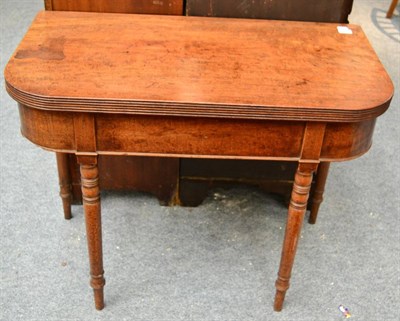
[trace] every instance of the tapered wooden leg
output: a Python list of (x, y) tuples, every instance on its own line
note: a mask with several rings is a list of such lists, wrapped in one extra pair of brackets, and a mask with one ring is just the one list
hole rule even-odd
[(328, 174), (330, 165), (330, 162), (321, 162), (319, 166), (318, 165), (318, 170), (315, 185), (315, 189), (313, 195), (311, 209), (309, 219), (309, 223), (311, 224), (315, 224), (317, 218), (320, 205), (322, 203), (323, 199), (323, 195)]
[(62, 200), (63, 205), (64, 217), (68, 220), (72, 218), (71, 212), (72, 190), (71, 179), (70, 170), (69, 172), (68, 154), (64, 153), (56, 153), (57, 164), (58, 170), (59, 180), (60, 192), (60, 196)]
[(276, 283), (276, 293), (274, 305), (274, 311), (281, 311), (286, 292), (289, 287), (289, 283), (294, 260), (299, 236), (301, 229), (307, 205), (313, 174), (317, 167), (317, 164), (311, 163), (300, 163), (296, 172), (291, 198), (288, 211), (288, 215), (286, 228), (282, 251), (280, 266)]
[(86, 229), (88, 248), (90, 263), (90, 273), (91, 277), (90, 284), (94, 291), (94, 299), (96, 309), (100, 310), (104, 308), (104, 303), (103, 288), (105, 284), (102, 256), (102, 242), (101, 219), (100, 197), (100, 193), (98, 181), (98, 168), (97, 163), (93, 164), (81, 164), (80, 167), (82, 187), (83, 203), (85, 215)]

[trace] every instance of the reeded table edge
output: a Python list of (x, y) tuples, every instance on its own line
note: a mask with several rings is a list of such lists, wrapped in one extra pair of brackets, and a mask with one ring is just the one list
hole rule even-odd
[(59, 97), (51, 97), (33, 94), (22, 91), (14, 87), (5, 79), (6, 89), (10, 96), (18, 102), (29, 107), (48, 111), (79, 112), (157, 116), (196, 117), (240, 119), (276, 120), (289, 121), (300, 121), (347, 122), (358, 122), (378, 117), (388, 109), (393, 95), (393, 88), (390, 96), (386, 101), (379, 105), (371, 108), (360, 110), (346, 110), (315, 108), (304, 108), (245, 105), (224, 104), (210, 103), (199, 103), (164, 101), (146, 101), (119, 99), (103, 99), (81, 98)]

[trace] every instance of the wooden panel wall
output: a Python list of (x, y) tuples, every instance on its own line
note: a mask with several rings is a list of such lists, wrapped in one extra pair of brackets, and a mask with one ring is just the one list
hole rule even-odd
[(152, 14), (183, 15), (183, 0), (45, 0), (45, 6), (46, 10), (71, 11), (107, 12), (112, 13), (129, 13)]
[(320, 22), (337, 22), (346, 23), (352, 7), (353, 0), (255, 0), (186, 0), (186, 14), (190, 16), (208, 16), (238, 18), (254, 18), (263, 19), (286, 20), (311, 21)]

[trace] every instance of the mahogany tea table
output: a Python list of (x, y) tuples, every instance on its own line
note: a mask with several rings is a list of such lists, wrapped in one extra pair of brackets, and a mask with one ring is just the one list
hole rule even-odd
[(50, 151), (75, 154), (80, 167), (90, 266), (91, 284), (97, 309), (104, 308), (103, 289), (105, 282), (103, 275), (100, 197), (97, 160), (99, 155), (118, 155), (259, 160), (284, 160), (298, 163), (289, 208), (276, 289), (274, 309), (280, 312), (287, 291), (313, 174), (321, 162), (350, 160), (364, 154), (370, 148), (376, 118), (388, 108), (393, 92), (392, 83), (361, 29), (355, 25), (339, 26), (333, 23), (320, 23), (189, 17), (66, 12), (40, 12), (6, 66), (5, 79), (8, 93), (18, 102), (22, 134), (32, 142)]

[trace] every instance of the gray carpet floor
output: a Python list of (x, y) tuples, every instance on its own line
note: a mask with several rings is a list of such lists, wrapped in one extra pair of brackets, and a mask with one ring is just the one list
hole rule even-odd
[[(351, 22), (361, 25), (393, 80), (396, 92), (390, 108), (379, 120), (376, 127), (373, 147), (366, 155), (353, 161), (333, 164), (317, 225), (304, 224), (292, 278), (282, 313), (273, 312), (274, 283), (278, 267), (285, 223), (286, 209), (272, 197), (249, 188), (237, 188), (228, 191), (220, 190), (212, 192), (203, 204), (196, 208), (160, 207), (154, 197), (140, 193), (102, 193), (105, 279), (106, 308), (100, 312), (94, 309), (88, 281), (88, 263), (82, 207), (74, 207), (72, 221), (64, 221), (59, 197), (55, 158), (53, 154), (42, 150), (21, 137), (16, 103), (6, 93), (1, 78), (1, 113), (0, 227), (0, 319), (5, 321), (24, 320), (139, 320), (170, 321), (262, 320), (323, 321), (344, 319), (337, 308), (341, 303), (350, 309), (354, 321), (399, 321), (400, 309), (399, 278), (400, 273), (399, 162), (400, 137), (399, 122), (399, 81), (400, 43), (398, 10), (391, 21), (383, 18), (391, 1), (355, 0)], [(42, 0), (1, 0), (1, 66), (2, 70), (38, 10), (42, 9)]]

